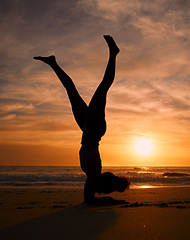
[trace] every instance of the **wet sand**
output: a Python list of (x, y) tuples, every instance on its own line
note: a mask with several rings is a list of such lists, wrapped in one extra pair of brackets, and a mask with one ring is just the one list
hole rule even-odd
[(189, 229), (190, 223), (190, 187), (171, 187), (167, 188), (157, 188), (131, 189), (122, 193), (114, 193), (109, 195), (116, 199), (126, 200), (126, 204), (114, 205), (90, 206), (83, 203), (83, 189), (52, 189), (45, 190), (37, 189), (10, 189), (0, 190), (0, 239), (28, 240), (33, 239), (37, 240), (46, 239), (54, 239), (58, 240), (65, 239), (114, 239), (134, 239), (148, 240), (161, 239), (183, 240), (190, 239), (190, 233)]

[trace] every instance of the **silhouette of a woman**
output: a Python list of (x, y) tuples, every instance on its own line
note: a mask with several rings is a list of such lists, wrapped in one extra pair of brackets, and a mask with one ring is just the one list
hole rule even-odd
[(115, 75), (116, 57), (119, 52), (120, 51), (112, 37), (109, 35), (104, 35), (104, 39), (105, 39), (108, 45), (109, 49), (109, 59), (105, 73), (103, 79), (99, 85), (92, 98), (88, 106), (81, 97), (76, 89), (75, 85), (71, 79), (59, 66), (56, 61), (55, 56), (44, 57), (38, 56), (33, 59), (40, 60), (47, 64), (51, 67), (58, 77), (65, 88), (67, 92), (72, 108), (73, 113), (76, 121), (83, 133), (81, 142), (82, 146), (79, 153), (80, 157), (80, 164), (82, 169), (87, 176), (87, 178), (84, 189), (84, 196), (85, 202), (90, 203), (97, 203), (101, 200), (95, 197), (95, 193), (109, 193), (116, 191), (123, 192), (127, 187), (128, 189), (130, 183), (128, 179), (124, 177), (118, 177), (113, 174), (109, 172), (101, 173), (101, 168), (102, 168), (100, 155), (99, 152), (99, 142), (106, 131), (105, 110), (107, 93), (114, 80)]

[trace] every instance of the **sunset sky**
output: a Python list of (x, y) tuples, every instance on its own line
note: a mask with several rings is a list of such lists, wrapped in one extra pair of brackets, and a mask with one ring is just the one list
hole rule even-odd
[[(46, 56), (54, 54), (61, 67), (68, 73), (75, 83), (78, 90), (84, 99), (88, 103), (103, 76), (108, 57), (108, 49), (102, 35), (109, 34), (113, 36), (121, 50), (117, 59), (117, 68), (115, 81), (108, 94), (106, 113), (107, 125), (107, 132), (100, 143), (100, 151), (103, 165), (114, 165), (143, 166), (147, 165), (190, 166), (190, 0), (161, 0), (157, 1), (147, 0), (143, 1), (137, 0), (24, 0), (3, 0), (0, 7), (0, 30), (1, 34), (0, 49), (1, 54), (0, 69), (0, 165), (74, 165), (79, 166), (78, 152), (80, 148), (81, 132), (73, 117), (66, 92), (57, 78), (47, 65), (33, 60), (33, 56), (39, 55)], [(141, 155), (135, 149), (136, 142), (142, 137), (150, 139), (154, 147), (149, 155)]]

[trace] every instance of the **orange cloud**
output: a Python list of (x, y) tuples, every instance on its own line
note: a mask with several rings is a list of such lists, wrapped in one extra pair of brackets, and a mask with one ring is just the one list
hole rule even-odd
[[(189, 77), (190, 73), (189, 60), (190, 52), (189, 48), (190, 36), (189, 32), (190, 24), (188, 20), (190, 3), (186, 1), (181, 2), (176, 0), (159, 1), (121, 0), (116, 1), (94, 0), (67, 1), (47, 0), (45, 4), (36, 0), (28, 1), (2, 3), (1, 24), (0, 28), (2, 33), (0, 46), (2, 61), (0, 65), (1, 76), (0, 83), (1, 102), (0, 107), (0, 144), (6, 144), (12, 150), (14, 145), (19, 145), (15, 153), (20, 154), (24, 144), (24, 155), (33, 151), (40, 151), (40, 157), (44, 163), (47, 156), (41, 153), (50, 146), (53, 148), (50, 155), (57, 157), (55, 148), (62, 146), (65, 164), (70, 155), (67, 149), (77, 151), (80, 146), (81, 133), (74, 120), (67, 94), (56, 76), (49, 67), (32, 59), (33, 55), (46, 55), (55, 54), (60, 65), (71, 76), (84, 100), (88, 103), (103, 76), (107, 62), (108, 50), (102, 36), (104, 34), (112, 34), (121, 48), (117, 63), (116, 79), (108, 94), (106, 114), (108, 125), (108, 130), (101, 143), (103, 162), (107, 164), (114, 164), (114, 160), (110, 156), (120, 154), (118, 164), (126, 164), (125, 157), (132, 166), (135, 156), (129, 154), (134, 137), (147, 136), (155, 138), (160, 152), (155, 158), (156, 163), (166, 155), (172, 165), (172, 152), (178, 152), (178, 156), (183, 153), (178, 163), (182, 164), (181, 158), (187, 163), (188, 158), (190, 119)], [(30, 157), (30, 164), (38, 163)], [(38, 149), (38, 145), (43, 146), (43, 151)], [(9, 154), (9, 162), (14, 162)], [(76, 160), (72, 160), (72, 164), (76, 164)], [(18, 155), (15, 161), (19, 163)], [(20, 163), (24, 161), (24, 156)]]

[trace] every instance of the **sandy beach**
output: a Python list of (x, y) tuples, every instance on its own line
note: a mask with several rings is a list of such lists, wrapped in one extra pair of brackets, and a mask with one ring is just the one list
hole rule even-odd
[(167, 187), (163, 188), (157, 188), (131, 189), (122, 193), (114, 193), (109, 195), (116, 199), (126, 200), (126, 204), (118, 205), (90, 206), (83, 203), (83, 189), (44, 189), (46, 190), (38, 189), (0, 189), (0, 239), (4, 240), (19, 239), (19, 240), (30, 239), (43, 240), (54, 239), (58, 240), (65, 239), (96, 239), (100, 240), (107, 239), (152, 239), (177, 239), (182, 240), (190, 239), (190, 233), (189, 229), (190, 223), (190, 187)]

